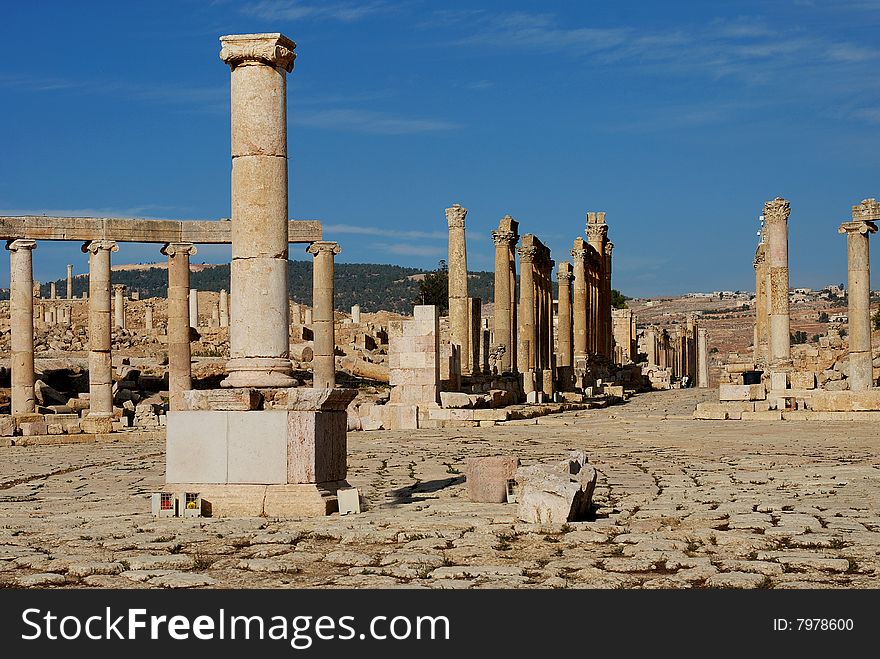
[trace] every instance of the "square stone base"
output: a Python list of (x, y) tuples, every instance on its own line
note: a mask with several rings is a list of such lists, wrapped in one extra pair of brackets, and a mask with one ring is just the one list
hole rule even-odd
[(209, 517), (253, 517), (257, 516), (287, 518), (321, 517), (338, 511), (337, 490), (351, 487), (345, 480), (318, 484), (250, 485), (229, 485), (189, 483), (166, 483), (165, 491), (198, 493), (202, 500), (202, 515)]

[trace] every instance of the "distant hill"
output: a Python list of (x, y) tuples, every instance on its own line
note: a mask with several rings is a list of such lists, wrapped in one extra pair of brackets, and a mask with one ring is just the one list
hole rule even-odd
[[(335, 309), (348, 312), (353, 304), (359, 304), (364, 312), (384, 310), (409, 314), (419, 290), (419, 281), (428, 270), (381, 264), (359, 264), (337, 263), (335, 267)], [(140, 293), (141, 297), (165, 297), (167, 293), (167, 269), (165, 264), (147, 264), (134, 267), (122, 266), (112, 272), (112, 283), (123, 284)], [(292, 300), (311, 305), (312, 291), (312, 263), (303, 261), (289, 261), (289, 289)], [(200, 264), (191, 274), (191, 288), (208, 291), (229, 290), (229, 264), (209, 266)], [(474, 272), (469, 274), (469, 291), (471, 296), (481, 298), (485, 304), (494, 299), (494, 272)], [(87, 289), (88, 281), (86, 276), (77, 276), (73, 281), (74, 296), (79, 297)], [(58, 295), (66, 295), (66, 280), (60, 279), (55, 282)], [(41, 294), (48, 298), (51, 282), (41, 283)]]

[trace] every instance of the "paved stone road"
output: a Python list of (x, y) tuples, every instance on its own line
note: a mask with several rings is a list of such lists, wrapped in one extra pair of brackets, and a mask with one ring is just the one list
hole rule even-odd
[[(183, 587), (678, 588), (705, 587), (760, 588), (864, 588), (880, 586), (880, 425), (864, 422), (702, 422), (689, 419), (696, 401), (713, 399), (714, 391), (689, 390), (643, 394), (621, 406), (545, 417), (528, 425), (425, 431), (414, 434), (386, 431), (350, 434), (350, 480), (366, 496), (370, 509), (360, 515), (299, 522), (267, 519), (153, 519), (148, 496), (163, 484), (163, 444), (158, 441), (0, 448), (0, 585), (128, 588)], [(585, 448), (599, 472), (595, 520), (545, 528), (518, 522), (515, 505), (470, 504), (461, 473), (465, 457), (512, 452), (526, 463), (560, 457), (575, 448)]]

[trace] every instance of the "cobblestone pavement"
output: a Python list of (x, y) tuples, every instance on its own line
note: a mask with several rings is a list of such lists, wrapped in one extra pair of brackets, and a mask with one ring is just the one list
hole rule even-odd
[[(365, 494), (369, 509), (360, 515), (303, 521), (263, 519), (158, 519), (151, 517), (149, 494), (161, 488), (164, 468), (163, 445), (158, 441), (0, 448), (0, 586), (141, 588), (222, 587), (637, 588), (863, 588), (880, 586), (880, 425), (864, 422), (710, 422), (689, 419), (695, 403), (714, 398), (714, 390), (688, 390), (642, 394), (622, 406), (543, 417), (536, 424), (410, 432), (350, 433), (350, 482)], [(574, 448), (585, 448), (599, 472), (595, 520), (545, 528), (517, 521), (515, 504), (470, 504), (461, 472), (465, 457), (513, 452), (525, 463), (559, 459)]]

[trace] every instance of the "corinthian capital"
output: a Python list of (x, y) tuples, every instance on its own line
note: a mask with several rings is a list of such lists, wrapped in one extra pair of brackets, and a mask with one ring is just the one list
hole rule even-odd
[(464, 228), (465, 224), (465, 218), (467, 214), (467, 209), (458, 204), (454, 204), (452, 207), (445, 209), (445, 213), (449, 229), (450, 228)]
[(534, 246), (526, 246), (524, 247), (520, 247), (518, 251), (522, 263), (534, 263), (536, 257), (538, 253), (538, 248)]
[(597, 224), (587, 224), (585, 232), (590, 243), (600, 242), (606, 239), (608, 228), (607, 224)]
[(768, 223), (775, 222), (786, 222), (790, 213), (790, 202), (780, 197), (778, 197), (773, 200), (765, 203), (763, 209), (763, 214), (765, 219)]
[(511, 231), (493, 230), (491, 233), (494, 244), (497, 246), (507, 245), (508, 246), (516, 244), (518, 237), (515, 233)]
[(267, 65), (275, 68), (279, 68), (289, 73), (293, 70), (295, 55), (294, 50), (296, 46), (294, 42), (280, 33), (266, 33), (262, 34), (230, 35), (220, 37), (222, 48), (220, 54), (220, 58), (233, 69), (243, 65)]
[(341, 249), (338, 243), (330, 241), (317, 241), (310, 244), (306, 251), (316, 256), (320, 253), (324, 253), (328, 252), (334, 255), (341, 253)]

